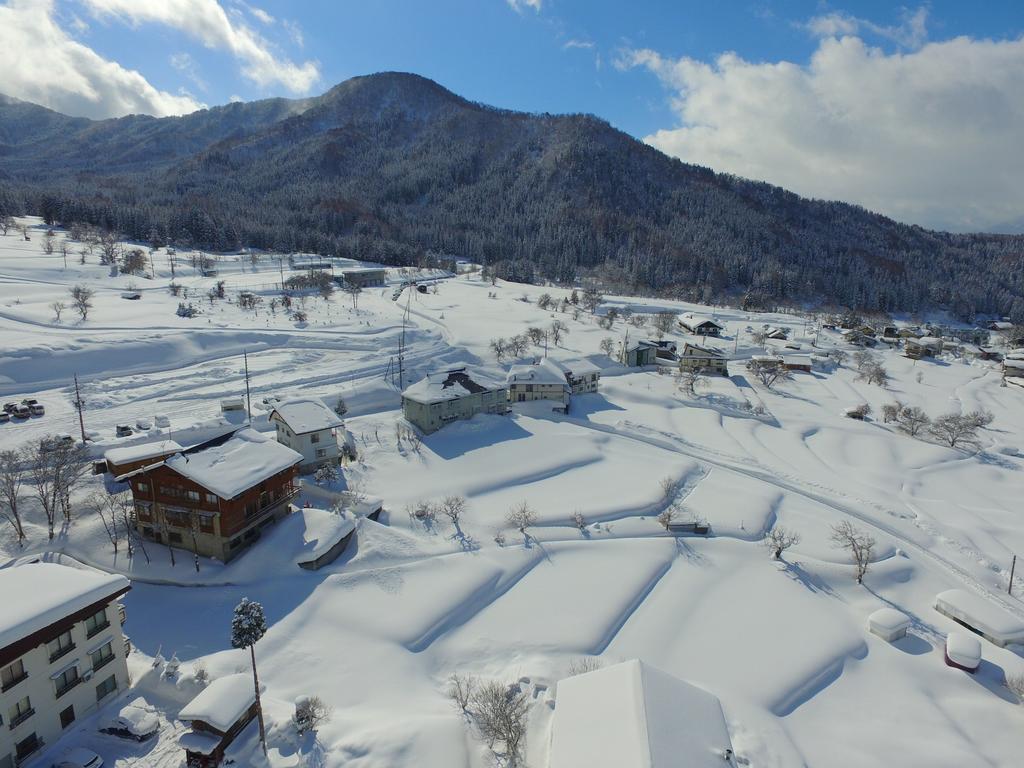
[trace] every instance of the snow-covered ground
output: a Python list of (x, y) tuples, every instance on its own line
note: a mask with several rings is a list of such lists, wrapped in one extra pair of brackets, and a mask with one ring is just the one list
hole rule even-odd
[[(220, 399), (244, 395), (243, 349), (247, 351), (257, 429), (269, 430), (262, 397), (304, 394), (347, 401), (346, 424), (360, 457), (344, 471), (344, 482), (385, 499), (381, 523), (361, 519), (349, 549), (333, 564), (313, 573), (294, 565), (341, 524), (330, 514), (308, 509), (273, 528), (248, 554), (226, 566), (176, 553), (149, 544), (150, 563), (115, 558), (99, 522), (84, 510), (51, 543), (32, 508), (28, 547), (18, 552), (7, 528), (0, 531), (0, 552), (12, 558), (44, 551), (129, 575), (135, 586), (126, 598), (137, 689), (161, 714), (164, 730), (147, 752), (95, 732), (96, 723), (80, 722), (55, 749), (82, 742), (116, 765), (182, 765), (174, 715), (196, 689), (189, 670), (200, 659), (215, 678), (246, 667), (247, 654), (229, 647), (230, 611), (243, 596), (263, 603), (271, 628), (257, 648), (270, 731), (270, 765), (484, 767), (490, 756), (443, 693), (452, 672), (521, 682), (533, 694), (527, 752), (529, 766), (547, 766), (556, 683), (582, 655), (610, 662), (636, 657), (712, 691), (721, 699), (738, 755), (754, 766), (911, 764), (935, 766), (1016, 765), (1022, 750), (1021, 711), (1001, 681), (1024, 670), (1021, 647), (999, 648), (983, 640), (983, 664), (973, 677), (943, 664), (944, 635), (958, 626), (932, 609), (937, 592), (966, 588), (1021, 618), (1024, 605), (1006, 593), (1012, 556), (1023, 552), (1024, 388), (1002, 386), (994, 364), (947, 359), (915, 362), (890, 351), (877, 352), (893, 380), (887, 389), (857, 381), (854, 365), (823, 366), (769, 392), (738, 364), (688, 397), (670, 376), (622, 368), (598, 352), (603, 338), (647, 338), (652, 332), (620, 321), (605, 331), (593, 315), (538, 309), (538, 295), (568, 296), (566, 290), (481, 281), (471, 274), (440, 281), (437, 291), (392, 297), (393, 287), (364, 290), (356, 310), (344, 294), (308, 297), (304, 324), (268, 307), (287, 261), (221, 258), (217, 277), (201, 277), (179, 252), (175, 278), (203, 314), (179, 318), (166, 254), (156, 254), (154, 278), (111, 276), (96, 258), (42, 254), (37, 220), (29, 243), (12, 231), (0, 241), (0, 399), (36, 398), (46, 406), (46, 416), (0, 426), (0, 447), (10, 448), (49, 433), (79, 431), (71, 377), (77, 373), (96, 449), (171, 436), (180, 443), (216, 430)], [(508, 417), (484, 416), (451, 425), (417, 443), (401, 433), (398, 391), (386, 374), (397, 355), (405, 317), (405, 383), (437, 367), (462, 362), (498, 369), (488, 343), (560, 319), (569, 332), (548, 354), (604, 361), (599, 393), (574, 397), (569, 414), (555, 414), (548, 403), (522, 404)], [(712, 313), (726, 331), (710, 343), (741, 358), (757, 352), (750, 333), (765, 324), (787, 326), (804, 353), (843, 346), (834, 333), (815, 335), (803, 318), (623, 297), (608, 297), (602, 309)], [(937, 414), (985, 409), (996, 417), (974, 451), (909, 437), (881, 421), (881, 406), (895, 400)], [(829, 540), (831, 526), (844, 520), (870, 533), (879, 542), (863, 587), (854, 582), (851, 563)], [(287, 722), (295, 697), (312, 693), (334, 708), (316, 743), (292, 736)], [(669, 537), (655, 518), (672, 503), (711, 523), (710, 538)], [(867, 616), (888, 605), (913, 618), (909, 636), (890, 645), (867, 631)], [(464, 495), (468, 508), (458, 530), (443, 518), (425, 522), (409, 514), (416, 503)], [(84, 322), (68, 307), (56, 323), (51, 305), (80, 282), (96, 289), (95, 305)], [(801, 542), (774, 563), (760, 541), (776, 524), (801, 533)], [(118, 439), (114, 427), (167, 414), (172, 427)], [(537, 523), (523, 535), (504, 521), (509, 508), (524, 502), (537, 511)], [(181, 680), (163, 680), (149, 662), (158, 652), (182, 660)], [(252, 727), (237, 748), (242, 764), (263, 765)], [(263, 293), (257, 312), (237, 307), (238, 287)], [(865, 402), (874, 410), (866, 423), (844, 418), (843, 409)], [(332, 494), (307, 480), (306, 500), (323, 507)], [(218, 280), (226, 280), (228, 301), (204, 298)], [(120, 297), (129, 288), (143, 294), (137, 302)], [(571, 520), (578, 511), (587, 521), (582, 532)], [(94, 477), (78, 496), (103, 487)]]

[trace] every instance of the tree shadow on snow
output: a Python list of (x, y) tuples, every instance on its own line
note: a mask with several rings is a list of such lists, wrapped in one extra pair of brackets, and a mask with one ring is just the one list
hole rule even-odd
[(789, 578), (801, 584), (806, 588), (813, 593), (822, 593), (834, 597), (837, 595), (832, 588), (824, 579), (811, 573), (803, 568), (800, 563), (781, 560), (776, 563), (780, 563), (784, 566), (783, 571)]
[(625, 409), (608, 401), (604, 395), (594, 393), (573, 396), (569, 409), (569, 415), (575, 418), (587, 419), (592, 415), (600, 412), (609, 411), (624, 411)]
[(510, 418), (489, 416), (484, 419), (476, 418), (468, 422), (457, 422), (423, 438), (423, 445), (440, 457), (447, 460), (453, 459), (476, 450), (512, 441), (531, 437), (530, 433)]

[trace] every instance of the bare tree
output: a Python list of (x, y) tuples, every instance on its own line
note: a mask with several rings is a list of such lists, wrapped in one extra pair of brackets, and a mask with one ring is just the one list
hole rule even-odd
[(687, 367), (680, 368), (678, 379), (680, 389), (691, 397), (696, 395), (696, 390), (705, 383), (706, 379), (704, 369), (700, 367)]
[(604, 297), (600, 292), (593, 288), (586, 288), (580, 296), (580, 302), (586, 310), (593, 314), (603, 301)]
[(585, 531), (587, 524), (586, 520), (582, 512), (578, 510), (573, 512), (572, 517), (573, 524), (582, 532)]
[(857, 584), (862, 584), (869, 567), (876, 541), (873, 537), (852, 525), (848, 520), (832, 526), (830, 538), (834, 547), (848, 550), (855, 566), (855, 576)]
[(449, 677), (446, 694), (463, 713), (468, 713), (470, 703), (472, 700), (478, 681), (474, 676), (455, 673)]
[(42, 442), (25, 447), (22, 459), (27, 467), (27, 476), (47, 522), (49, 540), (53, 540), (55, 533), (55, 523), (60, 510), (59, 493), (60, 482), (54, 460), (54, 452), (46, 449), (45, 443)]
[(674, 504), (668, 507), (659, 514), (656, 521), (663, 526), (667, 530), (669, 530), (670, 526), (674, 523), (677, 517), (678, 511)]
[(658, 339), (662, 338), (674, 328), (676, 321), (676, 317), (675, 313), (669, 312), (659, 312), (654, 315), (652, 324), (655, 334)]
[(1015, 697), (1018, 704), (1024, 704), (1024, 671), (1006, 675), (1005, 680), (1005, 686)]
[(983, 410), (977, 410), (964, 414), (964, 418), (977, 429), (986, 428), (994, 421), (994, 416), (991, 412)]
[(508, 354), (513, 358), (519, 358), (524, 354), (529, 344), (529, 340), (525, 334), (518, 334), (509, 338), (506, 343)]
[(25, 479), (26, 473), (23, 463), (23, 457), (13, 450), (0, 451), (0, 502), (3, 506), (0, 515), (12, 525), (20, 548), (26, 537), (22, 521), (19, 504), (22, 486)]
[(882, 407), (883, 423), (898, 423), (900, 413), (904, 407), (899, 401), (895, 401), (895, 402), (883, 405)]
[(8, 215), (4, 216), (0, 216), (0, 234), (6, 236), (10, 228), (15, 225), (14, 219), (11, 216)]
[(664, 476), (659, 482), (659, 486), (663, 500), (669, 500), (675, 495), (677, 484), (676, 479), (671, 476)]
[(507, 344), (504, 338), (498, 338), (490, 340), (490, 348), (498, 363), (502, 363), (505, 358), (508, 351), (507, 348)]
[(841, 367), (848, 358), (847, 352), (841, 349), (833, 349), (828, 352), (828, 357), (834, 361), (837, 366)]
[(974, 444), (977, 440), (977, 427), (973, 420), (968, 417), (957, 414), (946, 414), (933, 420), (929, 430), (932, 435), (952, 448), (965, 444)]
[(457, 495), (452, 495), (444, 498), (438, 506), (440, 513), (447, 517), (455, 528), (457, 533), (461, 534), (460, 522), (466, 510), (466, 501), (464, 497)]
[(89, 312), (93, 306), (92, 301), (94, 294), (94, 290), (82, 285), (75, 285), (70, 291), (73, 309), (80, 314), (82, 321), (86, 320)]
[(555, 346), (559, 345), (563, 336), (569, 333), (569, 329), (565, 323), (558, 319), (555, 319), (551, 324), (550, 331), (552, 342)]
[(860, 369), (857, 378), (870, 384), (876, 384), (883, 387), (887, 386), (890, 379), (888, 372), (879, 362), (870, 361)]
[(522, 503), (510, 509), (506, 516), (506, 522), (517, 529), (525, 535), (527, 528), (536, 524), (537, 520), (537, 513), (525, 502)]
[(538, 346), (542, 344), (545, 337), (546, 333), (541, 327), (531, 326), (527, 328), (526, 334), (530, 342), (536, 346)]
[(858, 371), (863, 372), (868, 366), (879, 363), (875, 355), (869, 351), (865, 350), (859, 350), (853, 354), (854, 363)]
[(615, 348), (615, 340), (610, 337), (606, 337), (601, 340), (599, 347), (600, 347), (601, 352), (610, 357), (612, 356)]
[(537, 299), (537, 307), (543, 310), (546, 310), (552, 307), (553, 303), (553, 299), (550, 294), (545, 292), (540, 295)]
[(130, 537), (130, 529), (127, 525), (130, 519), (130, 514), (126, 514), (125, 507), (133, 507), (132, 493), (126, 491), (114, 494), (108, 494), (104, 492), (96, 492), (90, 495), (85, 506), (99, 516), (109, 540), (112, 545), (115, 557), (118, 555), (120, 542)]
[(769, 337), (766, 331), (762, 330), (759, 330), (751, 333), (751, 339), (753, 343), (763, 349), (765, 348)]
[(360, 286), (353, 284), (346, 283), (343, 288), (343, 290), (349, 297), (352, 302), (354, 312), (358, 310), (358, 302), (362, 290)]
[(572, 677), (598, 670), (602, 668), (602, 664), (599, 658), (592, 656), (577, 657), (571, 660), (568, 667), (568, 676)]
[(793, 377), (792, 374), (782, 363), (771, 360), (751, 360), (747, 367), (766, 388), (771, 389), (775, 384), (792, 381)]
[(68, 307), (63, 301), (57, 300), (50, 304), (50, 308), (54, 313), (55, 322), (60, 324), (62, 312)]
[(767, 533), (763, 543), (770, 551), (773, 559), (780, 560), (784, 552), (791, 547), (799, 544), (801, 540), (801, 536), (798, 532), (790, 530), (782, 526), (776, 525)]
[(299, 734), (316, 731), (319, 726), (329, 721), (333, 710), (318, 696), (300, 697), (296, 702), (295, 711), (293, 715), (293, 722)]
[(48, 230), (44, 235), (41, 244), (42, 251), (47, 255), (52, 255), (54, 251), (55, 234), (52, 230)]
[(510, 767), (520, 765), (521, 755), (525, 742), (529, 697), (517, 684), (504, 684), (497, 681), (489, 681), (477, 686), (472, 695), (471, 708), (478, 730), (492, 750), (497, 741), (504, 745), (506, 765)]
[(927, 414), (920, 407), (914, 406), (909, 406), (901, 409), (898, 415), (897, 421), (900, 429), (912, 436), (917, 436), (921, 430), (926, 428), (932, 423)]

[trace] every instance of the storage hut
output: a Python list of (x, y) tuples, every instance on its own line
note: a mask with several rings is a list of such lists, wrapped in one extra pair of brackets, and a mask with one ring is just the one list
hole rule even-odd
[(868, 619), (869, 631), (874, 634), (889, 642), (905, 637), (908, 629), (911, 624), (911, 619), (905, 614), (893, 608), (885, 607), (872, 613)]
[(178, 744), (186, 750), (186, 764), (191, 768), (214, 768), (220, 765), (226, 750), (234, 740), (256, 716), (257, 710), (252, 676), (247, 672), (242, 672), (215, 679), (198, 695), (180, 710), (178, 718), (189, 723), (190, 728), (179, 737)]
[(1012, 643), (1024, 643), (1024, 622), (989, 600), (962, 589), (954, 589), (943, 592), (936, 596), (935, 607), (937, 611), (998, 646), (1004, 647)]

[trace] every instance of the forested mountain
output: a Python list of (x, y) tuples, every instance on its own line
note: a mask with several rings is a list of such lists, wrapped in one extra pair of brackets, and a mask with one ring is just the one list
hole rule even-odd
[(0, 210), (36, 212), (57, 223), (90, 222), (141, 240), (154, 239), (217, 250), (244, 246), (343, 255), (395, 264), (420, 263), (429, 251), (488, 262), (509, 278), (571, 281), (591, 272), (617, 288), (686, 296), (707, 301), (748, 299), (762, 305), (817, 300), (871, 310), (918, 310), (941, 306), (965, 315), (999, 311), (1024, 321), (1024, 236), (955, 235), (904, 225), (849, 204), (806, 200), (784, 190), (681, 163), (587, 115), (537, 115), (498, 110), (464, 100), (424, 77), (386, 73), (350, 79), (317, 98), (233, 104), (176, 118), (131, 117), (101, 121), (72, 118), (16, 100), (0, 99)]

